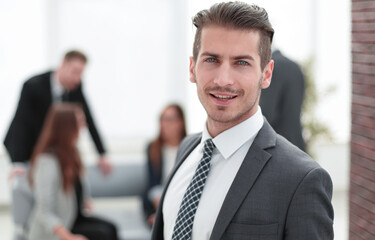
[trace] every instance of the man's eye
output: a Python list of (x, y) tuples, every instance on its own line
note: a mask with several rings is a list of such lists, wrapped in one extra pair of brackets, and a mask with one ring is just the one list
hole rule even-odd
[(216, 62), (216, 59), (214, 58), (208, 58), (207, 57), (206, 62)]
[(249, 63), (245, 61), (238, 61), (239, 66), (240, 65), (244, 65), (243, 66), (249, 65)]

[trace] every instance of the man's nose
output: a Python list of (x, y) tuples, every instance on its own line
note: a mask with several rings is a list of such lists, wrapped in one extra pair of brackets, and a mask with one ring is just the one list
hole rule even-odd
[(219, 67), (215, 77), (214, 82), (215, 83), (220, 86), (226, 86), (231, 85), (234, 83), (233, 78), (231, 71), (231, 67), (230, 64), (226, 63), (222, 63)]

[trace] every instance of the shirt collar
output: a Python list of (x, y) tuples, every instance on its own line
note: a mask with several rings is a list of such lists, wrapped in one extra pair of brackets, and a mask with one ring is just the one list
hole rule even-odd
[(55, 72), (51, 74), (51, 87), (53, 96), (58, 96), (62, 95), (64, 91), (64, 87), (61, 84), (58, 79), (56, 72)]
[[(256, 134), (257, 134), (263, 125), (264, 121), (261, 109), (259, 105), (255, 114), (246, 120), (223, 132), (216, 136), (213, 141), (217, 149), (225, 159), (229, 158), (232, 154), (238, 150), (244, 143), (251, 139), (254, 139)], [(202, 134), (202, 139), (201, 144), (207, 139), (212, 138), (209, 134), (207, 128), (207, 124), (205, 124)]]

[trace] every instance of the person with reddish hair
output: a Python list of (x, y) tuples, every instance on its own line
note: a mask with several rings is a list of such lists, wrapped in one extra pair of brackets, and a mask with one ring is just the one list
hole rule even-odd
[(30, 223), (28, 235), (28, 240), (35, 240), (39, 239), (48, 240), (60, 239), (67, 240), (85, 240), (106, 239), (117, 240), (117, 231), (115, 226), (111, 223), (95, 217), (90, 217), (85, 215), (84, 206), (87, 206), (88, 194), (83, 183), (84, 167), (76, 145), (77, 143), (80, 128), (85, 125), (85, 120), (83, 111), (78, 105), (65, 103), (53, 104), (47, 114), (43, 128), (32, 155), (29, 176), (29, 181), (35, 196), (35, 204), (30, 217)]
[(149, 144), (147, 148), (147, 161), (148, 183), (147, 188), (143, 197), (143, 207), (145, 216), (149, 225), (153, 224), (155, 212), (162, 192), (163, 186), (169, 173), (172, 169), (175, 163), (176, 154), (180, 143), (186, 135), (186, 128), (183, 109), (177, 104), (170, 104), (164, 108), (160, 116), (159, 125), (159, 136)]

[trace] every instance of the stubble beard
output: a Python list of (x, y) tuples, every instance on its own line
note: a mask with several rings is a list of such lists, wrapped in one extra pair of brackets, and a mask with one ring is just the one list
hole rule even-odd
[[(225, 124), (236, 122), (239, 123), (247, 118), (241, 119), (253, 109), (258, 102), (261, 92), (261, 86), (263, 77), (263, 73), (258, 82), (258, 90), (250, 106), (243, 110), (237, 113), (233, 113), (228, 116), (223, 117), (223, 114), (227, 114), (228, 106), (213, 106), (217, 109), (211, 109), (213, 113), (211, 112), (208, 105), (203, 104), (202, 98), (198, 96), (207, 114), (208, 118), (215, 122)], [(244, 96), (244, 90), (240, 89), (235, 89), (227, 87), (222, 87), (217, 86), (213, 87), (209, 87), (203, 90), (202, 94), (209, 95), (209, 92), (215, 90), (215, 91), (226, 92), (240, 96)], [(198, 83), (196, 75), (193, 76), (197, 85), (198, 90)]]

